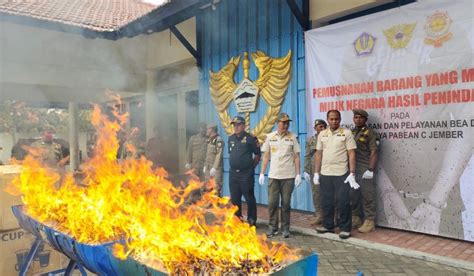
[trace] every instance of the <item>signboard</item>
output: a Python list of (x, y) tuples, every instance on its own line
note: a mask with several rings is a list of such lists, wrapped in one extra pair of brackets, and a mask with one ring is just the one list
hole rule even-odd
[(398, 8), (306, 32), (307, 129), (309, 134), (314, 133), (311, 122), (317, 118), (325, 119), (327, 110), (336, 109), (341, 110), (343, 126), (352, 127), (352, 109), (360, 108), (369, 111), (369, 125), (381, 135), (380, 159), (376, 177), (378, 193), (378, 205), (377, 223), (384, 226), (474, 241), (474, 199), (471, 195), (474, 191), (474, 160), (473, 156), (474, 134), (474, 64), (473, 5), (471, 0), (434, 0), (417, 2)]

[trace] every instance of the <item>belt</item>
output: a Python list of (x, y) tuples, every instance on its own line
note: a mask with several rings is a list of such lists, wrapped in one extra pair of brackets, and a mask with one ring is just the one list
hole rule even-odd
[(231, 171), (239, 173), (240, 172), (246, 171), (252, 168), (250, 167), (242, 169), (234, 169), (230, 168)]

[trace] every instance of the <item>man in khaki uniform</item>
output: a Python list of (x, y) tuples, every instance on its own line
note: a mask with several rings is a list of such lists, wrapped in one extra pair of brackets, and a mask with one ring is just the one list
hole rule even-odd
[(206, 157), (203, 172), (205, 176), (206, 181), (210, 181), (210, 178), (214, 177), (218, 195), (221, 195), (223, 180), (223, 153), (224, 141), (219, 135), (217, 131), (217, 124), (210, 124), (207, 128), (207, 135), (208, 137)]
[(192, 169), (194, 174), (200, 178), (200, 180), (204, 180), (203, 169), (206, 155), (207, 147), (207, 135), (206, 137), (207, 128), (205, 123), (199, 123), (199, 133), (195, 135), (191, 136), (188, 144), (187, 153), (187, 162), (185, 165), (185, 169), (188, 170)]
[(341, 117), (339, 110), (330, 110), (327, 114), (327, 120), (330, 127), (318, 134), (315, 159), (315, 171), (313, 181), (315, 185), (321, 184), (321, 201), (323, 212), (323, 225), (316, 228), (318, 233), (334, 232), (335, 196), (337, 199), (337, 204), (339, 212), (339, 227), (341, 231), (338, 236), (342, 239), (346, 239), (350, 237), (352, 228), (350, 194), (350, 188), (358, 189), (359, 185), (356, 181), (355, 177), (356, 161), (355, 151), (356, 145), (351, 131), (340, 127)]
[[(374, 230), (374, 223), (376, 212), (376, 191), (374, 177), (374, 172), (378, 158), (378, 148), (380, 139), (377, 133), (367, 126), (368, 113), (364, 110), (356, 109), (352, 111), (354, 115), (353, 119), (355, 126), (352, 132), (357, 145), (356, 154), (356, 179), (359, 184), (361, 189), (357, 190), (351, 190), (352, 219), (353, 227), (358, 227), (359, 232), (363, 233), (367, 233)], [(365, 220), (360, 228), (361, 224), (361, 217)]]
[(43, 134), (41, 139), (36, 141), (31, 144), (31, 147), (36, 149), (39, 151), (35, 151), (34, 154), (38, 158), (47, 166), (53, 168), (57, 168), (62, 165), (60, 161), (64, 162), (60, 144), (53, 141), (55, 131), (54, 127), (48, 125), (43, 128)]
[[(316, 151), (317, 137), (320, 132), (325, 129), (327, 125), (325, 121), (317, 118), (314, 122), (315, 135), (307, 139), (305, 146), (304, 167), (304, 177), (307, 183), (312, 184), (311, 176), (314, 172), (314, 155)], [(311, 224), (314, 226), (320, 225), (322, 220), (321, 204), (320, 195), (320, 185), (311, 185), (312, 191), (312, 195), (315, 212), (315, 221)]]
[(154, 131), (154, 136), (150, 138), (147, 142), (145, 150), (145, 155), (147, 159), (153, 163), (153, 168), (157, 168), (162, 166), (162, 162), (166, 161), (164, 160), (163, 159), (163, 155), (160, 150), (160, 139), (158, 135), (158, 128), (154, 126), (153, 133)]
[(282, 235), (285, 239), (289, 237), (291, 202), (291, 196), (295, 186), (297, 187), (301, 184), (300, 165), (300, 146), (296, 135), (288, 131), (289, 126), (291, 119), (285, 112), (278, 116), (277, 130), (267, 135), (262, 151), (264, 152), (262, 165), (259, 180), (260, 185), (264, 185), (264, 173), (270, 160), (271, 160), (269, 172), (268, 197), (269, 225), (267, 233), (267, 237), (271, 237), (278, 234), (278, 207), (281, 197), (281, 225)]

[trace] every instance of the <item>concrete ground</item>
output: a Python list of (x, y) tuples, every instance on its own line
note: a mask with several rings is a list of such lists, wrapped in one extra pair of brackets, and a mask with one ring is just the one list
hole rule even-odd
[[(356, 275), (359, 271), (366, 275), (388, 275), (392, 276), (411, 275), (448, 275), (452, 276), (457, 275), (474, 275), (474, 271), (437, 264), (432, 262), (385, 252), (377, 249), (370, 249), (352, 244), (346, 241), (338, 240), (322, 236), (314, 236), (292, 231), (290, 238), (285, 239), (279, 235), (270, 239), (277, 241), (285, 242), (291, 246), (315, 252), (317, 253), (319, 258), (318, 269), (318, 275)], [(258, 233), (264, 234), (266, 230), (266, 225), (259, 224), (257, 228)]]
[[(376, 231), (368, 234), (363, 234), (352, 231), (353, 236), (346, 240), (341, 240), (335, 233), (317, 234), (311, 225), (313, 218), (312, 214), (305, 212), (297, 212), (293, 211), (291, 219), (291, 238), (284, 239), (279, 235), (270, 239), (284, 242), (292, 246), (316, 252), (319, 256), (318, 275), (356, 275), (359, 271), (366, 275), (447, 275), (451, 276), (458, 275), (474, 275), (474, 243), (405, 231), (382, 228), (376, 228)], [(264, 234), (267, 229), (268, 212), (266, 206), (258, 205), (258, 223), (257, 230), (259, 234)]]

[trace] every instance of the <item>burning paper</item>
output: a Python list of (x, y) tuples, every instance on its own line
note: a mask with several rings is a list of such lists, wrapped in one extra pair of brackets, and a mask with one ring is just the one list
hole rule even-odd
[(185, 188), (177, 187), (167, 179), (167, 172), (163, 168), (153, 169), (151, 162), (142, 157), (138, 159), (126, 159), (118, 162), (116, 157), (119, 144), (117, 135), (126, 119), (127, 114), (123, 115), (113, 112), (118, 120), (112, 120), (102, 114), (99, 108), (95, 106), (92, 116), (92, 123), (98, 131), (98, 137), (94, 157), (82, 165), (82, 176), (80, 180), (72, 174), (61, 175), (57, 172), (45, 166), (29, 155), (22, 164), (23, 168), (21, 175), (13, 183), (15, 188), (20, 192), (28, 214), (42, 222), (68, 234), (80, 242), (94, 244), (125, 239), (125, 245), (115, 245), (114, 254), (120, 258), (132, 257), (147, 265), (158, 268), (164, 268), (172, 274), (210, 273), (219, 274), (230, 272), (259, 273), (270, 272), (281, 265), (298, 258), (297, 254), (285, 245), (267, 241), (266, 237), (256, 235), (256, 229), (241, 221), (233, 215), (238, 208), (230, 204), (229, 198), (220, 198), (213, 191), (206, 193), (191, 206), (185, 201), (194, 190), (213, 183), (204, 184), (196, 180), (190, 180)]

